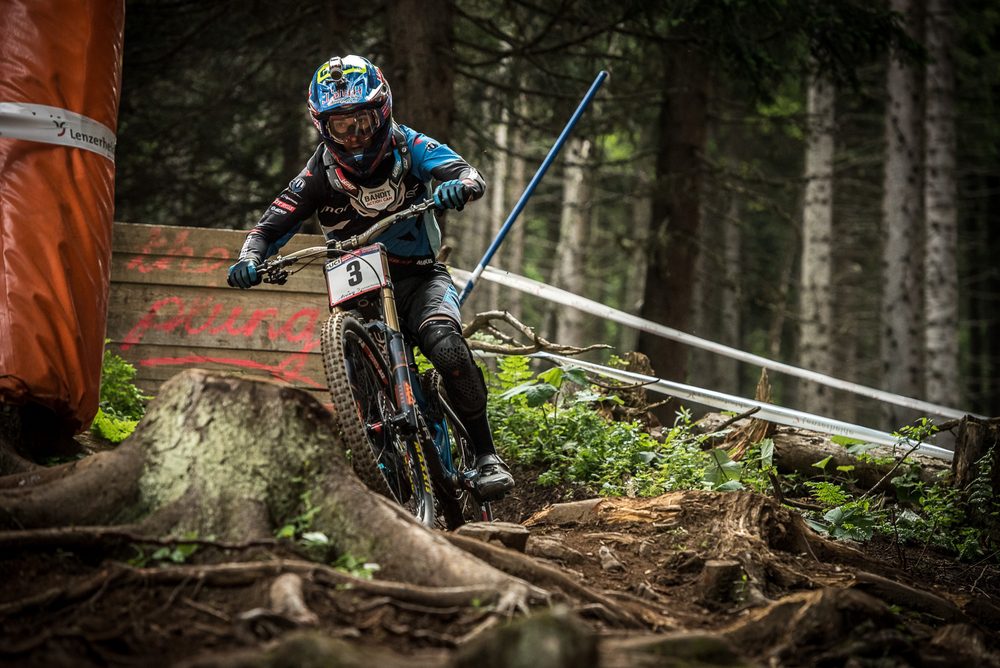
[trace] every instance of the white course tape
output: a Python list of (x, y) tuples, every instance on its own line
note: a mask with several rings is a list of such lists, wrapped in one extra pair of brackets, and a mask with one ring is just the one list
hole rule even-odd
[[(482, 275), (483, 279), (502, 285), (612, 321), (744, 362), (808, 380), (831, 387), (915, 410), (926, 415), (933, 415), (958, 419), (970, 413), (963, 411), (884, 391), (769, 359), (697, 337), (663, 325), (649, 321), (552, 286), (501, 270), (487, 267)], [(457, 283), (465, 284), (471, 273), (462, 269), (449, 268)], [(984, 416), (969, 414), (980, 418)]]
[(65, 109), (45, 105), (9, 102), (0, 102), (0, 138), (12, 138), (66, 146), (92, 151), (114, 162), (116, 138), (110, 128), (90, 118)]
[[(891, 446), (900, 445), (911, 447), (917, 442), (904, 440), (885, 432), (783, 407), (644, 375), (573, 358), (542, 352), (530, 355), (537, 358), (550, 360), (561, 365), (571, 365), (627, 383), (646, 383), (646, 389), (718, 409), (742, 413), (754, 408), (760, 409), (752, 416), (773, 423), (825, 433), (844, 436), (864, 442)], [(916, 452), (950, 461), (953, 457), (952, 451), (930, 444), (922, 443), (917, 447)]]

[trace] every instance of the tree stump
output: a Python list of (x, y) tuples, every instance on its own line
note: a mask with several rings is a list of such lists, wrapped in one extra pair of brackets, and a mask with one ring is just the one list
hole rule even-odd
[(699, 593), (699, 600), (707, 604), (715, 606), (732, 602), (736, 599), (738, 590), (745, 581), (746, 576), (739, 561), (731, 560), (707, 560), (704, 565), (698, 580), (695, 586)]
[(990, 469), (989, 483), (994, 493), (1000, 492), (1000, 419), (981, 420), (972, 416), (966, 416), (960, 420), (952, 465), (955, 486), (959, 489), (966, 489), (979, 477), (980, 467)]
[(970, 518), (996, 540), (1000, 537), (1000, 523), (996, 518), (996, 511), (1000, 506), (998, 500), (1000, 493), (1000, 418), (985, 420), (969, 416), (960, 419), (952, 467), (955, 488), (959, 490)]
[(187, 370), (165, 383), (132, 436), (118, 448), (58, 467), (0, 478), (0, 529), (36, 529), (64, 526), (126, 526), (139, 535), (212, 538), (229, 542), (273, 537), (275, 529), (308, 516), (308, 530), (324, 533), (329, 539), (328, 559), (345, 553), (380, 564), (383, 576), (425, 586), (485, 586), (501, 593), (527, 589), (527, 584), (494, 569), (424, 528), (398, 506), (366, 489), (350, 467), (331, 414), (310, 394), (278, 383), (198, 370)]

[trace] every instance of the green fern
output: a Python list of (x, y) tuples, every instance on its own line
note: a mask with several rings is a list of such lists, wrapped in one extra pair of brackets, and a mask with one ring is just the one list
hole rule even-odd
[(137, 420), (122, 419), (106, 413), (99, 407), (98, 411), (93, 421), (91, 429), (96, 434), (103, 439), (112, 443), (117, 444), (121, 442), (131, 435), (139, 421)]
[(91, 428), (92, 432), (104, 439), (115, 444), (120, 443), (132, 433), (145, 411), (145, 404), (151, 397), (144, 394), (133, 383), (136, 373), (135, 367), (120, 356), (106, 349), (103, 358), (98, 412), (93, 421)]

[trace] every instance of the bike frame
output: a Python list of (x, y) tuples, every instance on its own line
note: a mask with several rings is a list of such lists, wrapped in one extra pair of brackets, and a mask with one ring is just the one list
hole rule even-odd
[[(399, 429), (402, 435), (417, 440), (416, 450), (421, 468), (430, 474), (429, 479), (445, 486), (442, 491), (455, 496), (461, 488), (475, 495), (474, 488), (467, 485), (462, 472), (453, 469), (450, 453), (439, 452), (429, 425), (425, 423), (420, 404), (421, 390), (416, 375), (412, 350), (402, 331), (385, 246), (377, 244), (384, 282), (377, 290), (381, 319), (362, 318), (376, 339), (384, 340), (397, 412), (393, 419), (393, 426)], [(352, 255), (360, 258), (359, 251), (365, 250), (365, 245), (397, 221), (419, 214), (434, 206), (433, 200), (427, 200), (391, 215), (375, 224), (366, 232), (342, 241), (330, 240), (327, 245), (305, 248), (285, 256), (277, 256), (261, 265), (259, 271), (267, 283), (285, 283), (289, 274), (285, 268), (297, 263), (322, 258), (345, 261)], [(350, 298), (341, 305), (331, 305), (331, 310), (358, 311), (364, 295)], [(482, 508), (485, 519), (493, 519), (489, 504), (476, 499)], [(424, 453), (424, 443), (435, 449), (433, 457)], [(450, 417), (460, 423), (449, 406), (445, 405)]]

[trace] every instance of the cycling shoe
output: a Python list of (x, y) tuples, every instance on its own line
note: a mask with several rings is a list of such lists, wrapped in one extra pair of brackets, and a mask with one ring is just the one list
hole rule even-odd
[(481, 501), (492, 501), (501, 498), (515, 486), (514, 479), (507, 465), (495, 454), (487, 454), (479, 457), (476, 462), (478, 474), (476, 482), (476, 489)]

